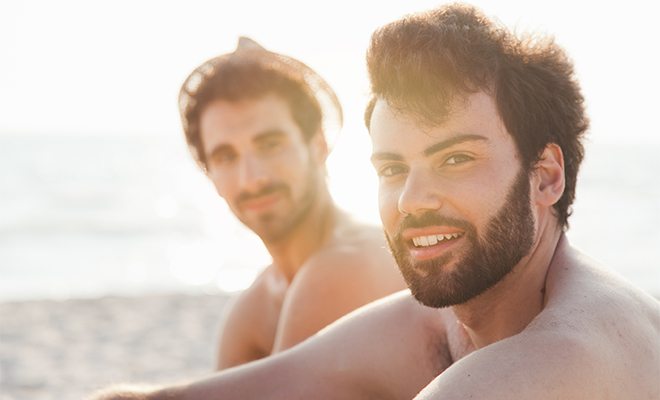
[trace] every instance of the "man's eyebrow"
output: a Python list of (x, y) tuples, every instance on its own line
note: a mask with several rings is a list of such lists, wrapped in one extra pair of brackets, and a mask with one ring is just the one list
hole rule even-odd
[[(460, 143), (471, 141), (488, 141), (488, 138), (484, 136), (473, 134), (465, 134), (461, 135), (458, 135), (434, 144), (426, 148), (423, 152), (424, 156), (428, 157), (440, 151)], [(393, 161), (403, 161), (403, 156), (397, 153), (389, 152), (377, 152), (372, 154), (371, 158), (371, 162), (388, 160)]]
[(440, 142), (434, 144), (426, 148), (423, 152), (424, 156), (428, 157), (438, 152), (455, 145), (461, 143), (469, 141), (488, 141), (488, 138), (484, 136), (473, 134), (464, 134), (455, 136)]
[[(267, 140), (271, 138), (275, 138), (285, 136), (285, 134), (282, 130), (273, 128), (266, 130), (256, 135), (252, 140), (258, 142), (263, 140)], [(218, 145), (210, 151), (207, 155), (208, 158), (216, 154), (222, 153), (224, 152), (233, 151), (233, 147), (229, 144), (223, 143)]]
[(271, 138), (276, 137), (284, 136), (285, 134), (282, 130), (275, 128), (271, 129), (269, 129), (262, 132), (256, 135), (253, 139), (253, 141), (258, 141)]
[(218, 154), (225, 153), (233, 151), (233, 147), (228, 144), (219, 144), (210, 151), (206, 156), (207, 157), (212, 157)]
[(378, 153), (373, 153), (371, 157), (371, 162), (389, 160), (400, 161), (404, 160), (402, 156), (396, 153), (386, 152), (376, 152)]

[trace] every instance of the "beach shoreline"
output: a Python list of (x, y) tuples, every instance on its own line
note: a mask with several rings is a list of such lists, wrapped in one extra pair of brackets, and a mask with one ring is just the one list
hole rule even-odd
[(0, 400), (82, 399), (101, 387), (122, 382), (172, 383), (209, 374), (213, 371), (219, 325), (223, 310), (232, 295), (226, 294), (169, 294), (129, 297), (106, 297), (86, 299), (14, 301), (0, 303)]

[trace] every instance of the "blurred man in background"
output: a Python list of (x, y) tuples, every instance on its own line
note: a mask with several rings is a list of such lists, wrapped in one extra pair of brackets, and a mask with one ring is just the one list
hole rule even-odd
[(325, 163), (329, 148), (327, 138), (341, 128), (342, 110), (336, 95), (325, 81), (305, 64), (286, 56), (267, 51), (249, 38), (241, 38), (235, 52), (210, 59), (192, 72), (181, 89), (179, 103), (184, 131), (193, 156), (237, 218), (260, 237), (273, 260), (247, 289), (230, 305), (221, 329), (217, 365), (221, 369), (258, 359), (291, 347), (355, 308), (406, 287), (388, 251), (380, 228), (359, 224), (336, 207), (327, 188)]

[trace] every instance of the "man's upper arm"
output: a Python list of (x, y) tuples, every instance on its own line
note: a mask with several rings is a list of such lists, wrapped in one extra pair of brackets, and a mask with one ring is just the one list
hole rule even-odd
[(301, 270), (289, 289), (280, 315), (273, 353), (286, 349), (304, 340), (338, 319), (361, 306), (388, 294), (391, 290), (378, 284), (372, 268), (360, 264), (367, 261), (364, 257), (340, 255), (334, 257), (326, 256), (315, 260)]
[(599, 366), (590, 348), (593, 344), (585, 343), (575, 337), (569, 338), (555, 334), (538, 334), (531, 338), (522, 334), (501, 341), (474, 352), (455, 363), (430, 383), (414, 400), (420, 400), (466, 398), (497, 400), (554, 399), (603, 398), (598, 391), (600, 387), (594, 384), (604, 377), (597, 371)]

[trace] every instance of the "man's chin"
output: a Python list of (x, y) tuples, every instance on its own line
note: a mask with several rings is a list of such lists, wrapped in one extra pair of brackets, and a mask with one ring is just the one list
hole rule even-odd
[(265, 227), (262, 226), (258, 227), (253, 227), (255, 228), (249, 227), (255, 233), (265, 242), (275, 242), (282, 238), (285, 234), (285, 230), (281, 228), (271, 226)]
[(447, 255), (442, 259), (431, 260), (415, 265), (408, 265), (408, 270), (402, 272), (413, 296), (422, 304), (429, 307), (440, 308), (462, 304), (467, 302), (487, 290), (491, 285), (486, 282), (475, 279), (477, 274), (470, 274), (466, 276), (465, 271), (458, 269), (466, 267), (450, 261), (451, 256)]
[(279, 241), (288, 236), (298, 225), (295, 221), (287, 221), (283, 219), (278, 219), (273, 215), (269, 215), (268, 219), (263, 218), (259, 221), (249, 225), (245, 224), (246, 226), (260, 237), (262, 241), (271, 243)]
[(435, 308), (443, 308), (463, 304), (482, 293), (480, 292), (476, 293), (465, 291), (455, 287), (453, 288), (441, 287), (425, 284), (419, 285), (409, 284), (412, 294), (417, 301), (425, 306)]

